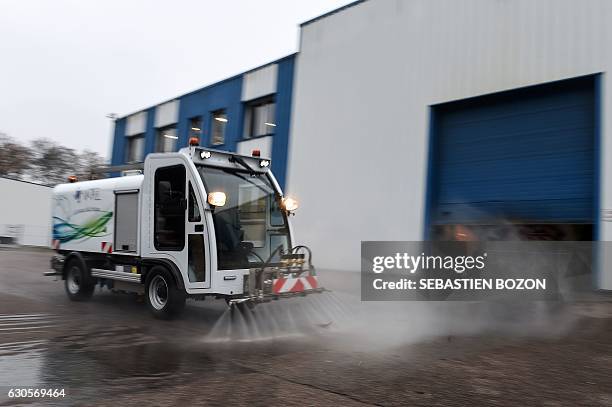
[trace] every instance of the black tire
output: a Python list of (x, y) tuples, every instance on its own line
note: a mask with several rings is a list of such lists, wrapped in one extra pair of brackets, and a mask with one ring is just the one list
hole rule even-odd
[(90, 299), (94, 293), (96, 281), (89, 276), (89, 270), (85, 268), (81, 261), (74, 259), (68, 262), (65, 269), (65, 290), (70, 300), (75, 301), (86, 301)]
[(179, 315), (183, 310), (185, 306), (186, 295), (184, 291), (178, 288), (174, 279), (168, 270), (160, 266), (156, 266), (147, 273), (145, 285), (145, 300), (149, 309), (155, 318), (162, 319), (171, 319)]

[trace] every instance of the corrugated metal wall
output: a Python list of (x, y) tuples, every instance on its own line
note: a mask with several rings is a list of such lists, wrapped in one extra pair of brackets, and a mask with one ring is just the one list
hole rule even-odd
[(595, 144), (594, 77), (565, 81), (435, 106), (435, 131), (433, 143), (431, 188), (432, 194), (431, 223), (436, 224), (453, 224), (486, 223), (502, 220), (524, 223), (593, 223), (595, 217), (594, 190), (595, 169), (594, 148)]

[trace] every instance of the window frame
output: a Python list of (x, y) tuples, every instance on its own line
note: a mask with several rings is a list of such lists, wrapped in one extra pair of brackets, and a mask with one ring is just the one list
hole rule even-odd
[[(202, 208), (199, 204), (197, 194), (195, 193), (195, 189), (191, 181), (188, 181), (188, 195), (187, 221), (193, 223), (197, 223), (202, 222)], [(197, 209), (197, 217), (194, 215)], [(193, 208), (193, 216), (192, 218), (192, 206)]]
[(187, 211), (185, 206), (183, 209), (182, 234), (182, 246), (161, 246), (158, 241), (158, 208), (157, 210), (158, 199), (159, 171), (181, 168), (183, 172), (182, 181), (183, 189), (183, 200), (187, 199), (185, 195), (186, 189), (187, 172), (185, 166), (182, 164), (174, 164), (166, 166), (159, 167), (155, 170), (154, 179), (153, 204), (153, 241), (155, 249), (160, 252), (169, 251), (173, 251), (180, 252), (184, 250), (186, 242), (186, 223)]
[[(133, 135), (125, 136), (126, 141), (125, 156), (125, 163), (127, 164), (136, 163), (140, 163), (144, 161), (145, 153), (145, 133), (139, 133)], [(131, 147), (131, 143), (137, 139), (141, 140), (142, 144), (140, 155), (139, 159), (133, 160), (130, 159)]]
[[(202, 141), (203, 129), (204, 123), (202, 115), (198, 115), (188, 118), (188, 133), (189, 135), (188, 140), (192, 137), (198, 137), (199, 140)], [(199, 123), (199, 127), (199, 131), (193, 130), (194, 126), (194, 122), (195, 122), (198, 121)], [(197, 132), (197, 134), (195, 133), (193, 132)]]
[[(173, 124), (157, 128), (156, 129), (155, 147), (154, 150), (156, 153), (173, 152), (177, 151), (178, 143), (178, 129), (176, 123)], [(175, 133), (173, 136), (177, 138), (171, 138), (173, 141), (173, 148), (171, 151), (161, 150), (159, 148), (161, 138), (164, 137), (162, 133), (169, 130), (169, 129), (173, 129)]]
[[(210, 111), (210, 133), (209, 146), (222, 146), (226, 144), (227, 128), (229, 121), (227, 112), (227, 108), (221, 108)], [(214, 140), (215, 132), (215, 128), (216, 122), (222, 123), (223, 129), (223, 135), (221, 143), (215, 143)], [(222, 122), (215, 119), (215, 115), (224, 114), (226, 121)]]
[[(275, 133), (277, 111), (276, 102), (276, 94), (271, 94), (269, 95), (252, 100), (245, 103), (245, 123), (243, 135), (243, 139), (247, 140), (250, 139), (254, 139), (262, 137), (273, 136)], [(274, 107), (274, 111), (273, 114), (275, 126), (272, 127), (272, 131), (262, 134), (254, 135), (255, 115), (255, 109), (261, 106), (268, 105), (273, 103)]]

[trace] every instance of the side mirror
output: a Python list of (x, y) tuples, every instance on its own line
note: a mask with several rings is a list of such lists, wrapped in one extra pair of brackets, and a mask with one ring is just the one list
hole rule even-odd
[(226, 203), (226, 194), (223, 192), (209, 192), (207, 198), (207, 202), (211, 205), (217, 207), (221, 207), (225, 205)]

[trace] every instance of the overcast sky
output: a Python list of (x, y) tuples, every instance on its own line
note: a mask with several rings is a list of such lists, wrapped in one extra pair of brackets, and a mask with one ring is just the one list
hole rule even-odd
[(165, 0), (0, 0), (0, 131), (22, 141), (44, 136), (76, 149), (90, 149), (108, 156), (112, 123), (104, 116), (112, 112), (124, 115), (241, 72), (297, 51), (299, 23), (351, 2), (351, 0)]

